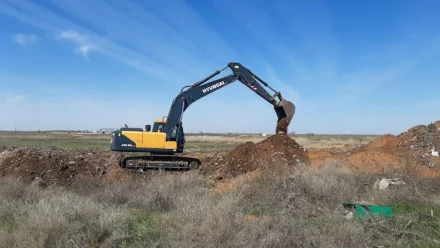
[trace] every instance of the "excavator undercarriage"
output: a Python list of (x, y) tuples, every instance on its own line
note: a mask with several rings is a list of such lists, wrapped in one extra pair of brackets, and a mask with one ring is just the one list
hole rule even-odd
[(197, 169), (201, 166), (201, 161), (195, 158), (178, 156), (172, 155), (149, 155), (145, 156), (140, 156), (126, 157), (120, 161), (120, 167), (123, 168), (140, 170), (153, 169), (165, 169), (180, 170)]
[[(153, 128), (149, 125), (145, 125), (145, 131), (141, 128), (133, 128), (125, 127), (113, 132), (110, 147), (111, 151), (123, 152), (148, 153), (148, 155), (136, 156), (128, 156), (120, 160), (120, 167), (124, 168), (144, 170), (147, 169), (175, 169), (179, 170), (198, 169), (201, 164), (200, 159), (174, 155), (183, 152), (185, 141), (185, 134), (183, 130), (182, 120), (184, 111), (194, 102), (238, 80), (273, 106), (277, 116), (277, 124), (275, 130), (276, 133), (287, 133), (289, 125), (295, 113), (295, 105), (281, 96), (281, 93), (274, 90), (265, 82), (248, 69), (238, 63), (231, 62), (225, 67), (215, 72), (199, 82), (184, 87), (172, 103), (168, 116), (165, 118), (159, 119), (154, 122)], [(233, 73), (229, 75), (210, 82), (206, 82), (227, 68), (230, 68)], [(272, 96), (266, 91), (263, 86), (267, 87), (276, 93)]]

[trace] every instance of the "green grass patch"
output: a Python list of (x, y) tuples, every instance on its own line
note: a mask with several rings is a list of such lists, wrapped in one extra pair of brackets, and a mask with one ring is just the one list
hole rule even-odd
[(435, 205), (412, 203), (397, 203), (392, 205), (395, 215), (393, 219), (393, 227), (397, 232), (399, 237), (411, 240), (409, 247), (440, 247), (440, 206)]
[(106, 140), (3, 140), (0, 144), (9, 147), (14, 147), (33, 146), (40, 147), (47, 146), (51, 146), (61, 148), (108, 148), (110, 143)]
[[(52, 140), (2, 140), (0, 145), (4, 145), (9, 148), (12, 147), (17, 147), (32, 146), (39, 147), (50, 146), (60, 148), (83, 148), (88, 149), (97, 148), (110, 149), (110, 142), (107, 140), (63, 140), (56, 139)], [(237, 144), (223, 143), (197, 142), (188, 142), (185, 146), (185, 151), (202, 152), (224, 151), (231, 150), (237, 146)]]
[(10, 232), (14, 231), (17, 227), (18, 226), (17, 222), (15, 218), (12, 214), (6, 213), (1, 213), (0, 216), (0, 228), (7, 230), (9, 232)]
[(393, 211), (397, 214), (431, 214), (431, 209), (433, 212), (434, 217), (435, 215), (440, 216), (440, 206), (437, 205), (437, 206), (425, 204), (409, 203), (396, 203), (392, 205), (393, 209)]
[(262, 216), (265, 215), (263, 210), (260, 208), (251, 208), (253, 209), (249, 209), (247, 212), (248, 215)]
[(158, 215), (143, 211), (133, 210), (135, 211), (130, 212), (126, 221), (126, 229), (129, 236), (123, 243), (122, 247), (147, 247), (153, 244), (160, 239), (163, 231), (161, 226), (162, 222), (159, 215)]

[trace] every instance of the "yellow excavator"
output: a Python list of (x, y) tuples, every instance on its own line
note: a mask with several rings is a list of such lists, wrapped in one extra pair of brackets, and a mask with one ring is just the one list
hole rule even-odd
[[(291, 121), (295, 112), (295, 105), (282, 97), (280, 92), (276, 91), (265, 82), (248, 69), (239, 63), (232, 62), (227, 64), (224, 68), (218, 70), (204, 79), (191, 85), (183, 87), (181, 91), (177, 96), (172, 103), (168, 116), (155, 120), (153, 126), (149, 125), (145, 125), (145, 130), (141, 128), (133, 128), (126, 126), (121, 128), (113, 132), (111, 138), (110, 150), (118, 152), (150, 153), (145, 156), (130, 156), (122, 158), (119, 165), (121, 168), (136, 169), (147, 169), (151, 168), (172, 169), (198, 169), (201, 164), (200, 159), (175, 155), (184, 151), (185, 137), (182, 122), (183, 113), (194, 102), (238, 80), (273, 106), (278, 118), (275, 132), (278, 133), (282, 132), (287, 133), (287, 128)], [(232, 70), (231, 74), (216, 80), (210, 82), (206, 82), (228, 68)], [(264, 89), (262, 84), (276, 93), (272, 96)]]

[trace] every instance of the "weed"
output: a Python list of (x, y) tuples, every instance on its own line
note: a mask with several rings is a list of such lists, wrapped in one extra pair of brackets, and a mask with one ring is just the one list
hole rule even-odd
[[(262, 175), (230, 191), (219, 193), (210, 193), (210, 186), (201, 175), (194, 173), (154, 173), (145, 180), (128, 183), (96, 184), (84, 180), (67, 188), (53, 187), (40, 188), (36, 185), (27, 185), (4, 178), (0, 180), (0, 244), (6, 244), (10, 247), (372, 247), (376, 246), (393, 247), (438, 247), (440, 238), (440, 207), (438, 201), (438, 182), (427, 179), (418, 179), (409, 175), (360, 174), (349, 171), (342, 164), (335, 167), (333, 163), (319, 170), (305, 170), (292, 174), (272, 176)], [(394, 216), (392, 220), (373, 220), (361, 221), (344, 219), (341, 203), (364, 201), (394, 207)], [(384, 177), (391, 178), (399, 176), (406, 184), (375, 191), (372, 187), (376, 180)]]

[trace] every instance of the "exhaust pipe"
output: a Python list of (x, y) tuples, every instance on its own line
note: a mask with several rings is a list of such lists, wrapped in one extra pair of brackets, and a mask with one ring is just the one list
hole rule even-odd
[(288, 127), (295, 113), (295, 105), (291, 102), (284, 99), (283, 99), (279, 102), (278, 102), (274, 108), (278, 118), (275, 132), (278, 133), (288, 133)]

